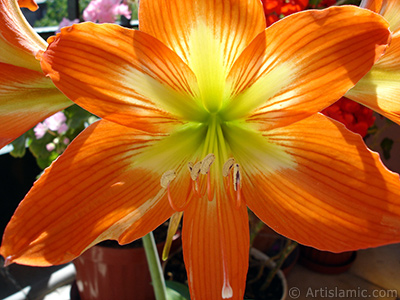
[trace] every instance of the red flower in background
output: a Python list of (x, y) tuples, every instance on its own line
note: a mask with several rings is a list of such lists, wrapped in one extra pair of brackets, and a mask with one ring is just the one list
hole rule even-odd
[(287, 16), (296, 12), (302, 11), (307, 7), (309, 0), (262, 0), (267, 24), (269, 26), (283, 17)]
[(343, 97), (335, 103), (322, 111), (323, 114), (336, 120), (342, 123), (350, 130), (361, 135), (364, 138), (367, 134), (368, 128), (374, 124), (375, 118), (372, 110), (357, 103), (344, 97)]

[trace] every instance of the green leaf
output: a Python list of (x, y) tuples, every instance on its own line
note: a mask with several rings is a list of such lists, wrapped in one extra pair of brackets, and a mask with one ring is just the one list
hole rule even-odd
[(50, 143), (54, 140), (55, 136), (49, 133), (46, 133), (41, 139), (37, 139), (33, 137), (31, 142), (29, 146), (29, 148), (31, 152), (36, 159), (38, 166), (42, 169), (44, 169), (48, 167), (55, 158), (59, 155), (57, 152), (53, 151), (49, 152), (46, 148), (46, 145)]
[(383, 152), (383, 155), (386, 160), (390, 159), (391, 155), (390, 154), (393, 144), (393, 140), (388, 138), (384, 138), (380, 144), (381, 148)]
[(44, 169), (48, 167), (59, 155), (56, 151), (51, 151), (53, 152), (46, 152), (48, 153), (42, 152), (45, 153), (43, 156), (40, 156), (36, 157), (36, 159), (38, 166), (42, 169)]
[(190, 295), (189, 290), (187, 286), (181, 283), (173, 281), (165, 281), (167, 290), (167, 299), (170, 300), (190, 300)]
[(26, 134), (24, 134), (18, 138), (11, 143), (13, 146), (13, 150), (9, 153), (15, 158), (20, 158), (24, 156), (26, 152)]
[(76, 105), (73, 105), (64, 110), (64, 112), (68, 120), (66, 122), (69, 128), (69, 129), (73, 129), (74, 131), (78, 131), (78, 133), (84, 129), (84, 123), (88, 121), (88, 119), (94, 115), (87, 111)]

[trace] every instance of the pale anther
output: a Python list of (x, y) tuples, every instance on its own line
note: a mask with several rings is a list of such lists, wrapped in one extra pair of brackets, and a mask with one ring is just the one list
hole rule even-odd
[(224, 164), (222, 170), (222, 175), (225, 177), (229, 176), (231, 170), (235, 162), (234, 158), (229, 158)]
[(191, 177), (193, 181), (196, 181), (200, 173), (201, 169), (202, 162), (201, 161), (197, 162), (197, 163), (193, 165), (191, 172)]
[(175, 179), (176, 175), (175, 171), (173, 170), (168, 170), (170, 171), (166, 171), (161, 177), (160, 183), (163, 188), (168, 188), (169, 185), (171, 181)]
[(234, 190), (237, 191), (239, 187), (240, 189), (241, 183), (241, 179), (240, 168), (239, 164), (234, 164), (233, 180), (234, 182)]
[(215, 155), (211, 153), (210, 153), (202, 160), (201, 167), (201, 174), (205, 174), (204, 175), (208, 173), (212, 164), (215, 160)]
[(188, 162), (188, 167), (190, 174), (193, 170), (194, 164), (192, 163), (194, 162)]

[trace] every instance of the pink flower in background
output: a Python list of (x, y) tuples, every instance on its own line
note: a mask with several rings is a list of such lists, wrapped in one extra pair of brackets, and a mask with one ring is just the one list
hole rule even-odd
[(85, 21), (89, 21), (101, 23), (114, 23), (117, 19), (118, 16), (122, 15), (129, 19), (131, 17), (131, 13), (127, 4), (126, 1), (116, 0), (92, 0), (84, 11), (83, 14), (83, 18)]
[(56, 145), (54, 143), (50, 143), (46, 145), (46, 148), (48, 152), (50, 152), (56, 149)]
[(42, 123), (38, 123), (34, 128), (33, 130), (34, 130), (35, 135), (37, 139), (41, 139), (44, 136), (48, 129), (47, 126)]
[(65, 122), (66, 118), (63, 112), (57, 112), (57, 113), (44, 120), (43, 122), (35, 126), (34, 131), (35, 135), (37, 139), (41, 139), (45, 134), (48, 130), (50, 130), (56, 132), (60, 134), (64, 133), (68, 130), (68, 126)]
[(60, 151), (60, 150), (62, 151), (58, 153), (60, 153), (65, 150), (65, 146), (67, 146), (70, 142), (71, 141), (67, 138), (65, 138), (61, 141), (59, 137), (56, 137), (53, 141), (47, 144), (46, 145), (46, 150), (49, 152), (51, 152), (57, 149)]
[(49, 129), (53, 131), (56, 131), (61, 134), (61, 133), (65, 132), (68, 127), (65, 125), (66, 118), (63, 112), (57, 112), (57, 113), (46, 119), (43, 123), (48, 126)]
[(59, 25), (58, 30), (57, 29), (56, 33), (59, 33), (61, 29), (62, 28), (68, 26), (70, 26), (74, 24), (79, 23), (79, 19), (70, 20), (67, 18), (63, 18)]

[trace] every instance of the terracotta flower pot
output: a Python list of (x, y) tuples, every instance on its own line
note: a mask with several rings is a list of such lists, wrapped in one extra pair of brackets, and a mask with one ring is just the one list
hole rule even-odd
[[(142, 247), (136, 248), (114, 248), (101, 246), (97, 245), (88, 250), (75, 260), (74, 263), (76, 270), (76, 282), (81, 300), (88, 300), (133, 299), (144, 300), (151, 300), (155, 299), (153, 288), (151, 284), (151, 279), (144, 250)], [(160, 252), (162, 250), (163, 244), (157, 246)]]
[(356, 257), (357, 251), (351, 251), (339, 253), (333, 253), (331, 252), (318, 250), (310, 247), (302, 246), (301, 247), (300, 263), (309, 269), (320, 273), (329, 274), (337, 274), (342, 273), (346, 271), (350, 268), (354, 261)]
[[(73, 261), (76, 269), (76, 285), (79, 292), (80, 300), (111, 300), (109, 299), (128, 300), (154, 300), (155, 296), (151, 282), (151, 278), (144, 249), (143, 247), (113, 247), (96, 245), (85, 252)], [(173, 250), (180, 247), (180, 239), (179, 233), (174, 240), (171, 249)], [(160, 257), (163, 249), (164, 242), (156, 244)], [(71, 294), (71, 300), (77, 300), (72, 298), (72, 291)]]

